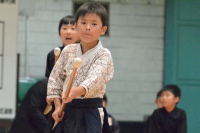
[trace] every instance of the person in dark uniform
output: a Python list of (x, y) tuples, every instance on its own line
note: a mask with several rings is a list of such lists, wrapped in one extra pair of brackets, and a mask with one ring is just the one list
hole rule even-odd
[(156, 109), (150, 117), (148, 124), (145, 130), (145, 133), (187, 133), (187, 124), (186, 115), (185, 111), (176, 107), (176, 104), (180, 101), (181, 93), (180, 89), (178, 86), (174, 85), (166, 85), (161, 89), (161, 93), (162, 103), (163, 108), (160, 108)]
[(46, 126), (48, 115), (44, 116), (43, 113), (44, 108), (45, 110), (46, 104), (46, 95), (47, 85), (48, 79), (46, 78), (44, 78), (40, 80), (31, 87), (26, 94), (18, 110), (14, 119), (10, 130), (9, 133), (43, 133), (44, 131), (44, 127)]
[[(74, 25), (75, 21), (75, 18), (72, 16), (66, 16), (64, 17), (60, 20), (58, 28), (58, 32), (63, 44), (59, 47), (61, 51), (62, 51), (65, 46), (69, 44), (73, 44), (77, 42), (80, 42), (79, 39), (77, 32), (77, 30), (76, 30)], [(48, 78), (49, 77), (52, 70), (54, 66), (55, 60), (54, 49), (50, 51), (47, 56), (46, 65), (46, 69), (45, 76)]]
[[(113, 116), (108, 113), (108, 122), (111, 129), (112, 133), (120, 133), (120, 127), (118, 122)], [(103, 107), (106, 107), (107, 105), (107, 98), (106, 94), (104, 94), (103, 101), (102, 105), (103, 103)]]
[[(47, 114), (49, 115), (44, 115), (43, 112), (44, 111), (47, 104), (46, 103), (47, 88), (48, 78), (54, 65), (55, 59), (54, 52), (53, 50), (48, 53), (47, 59), (47, 63), (45, 76), (48, 77), (42, 79), (33, 85), (26, 94), (22, 102), (22, 103), (17, 111), (16, 115), (14, 119), (10, 130), (9, 133), (44, 133), (45, 128), (49, 117), (52, 113)], [(64, 45), (60, 47), (61, 51), (66, 45), (73, 43), (75, 43), (78, 39), (77, 31), (76, 30), (74, 26), (74, 24), (75, 20), (73, 16), (66, 16), (61, 19), (58, 27), (59, 35)]]

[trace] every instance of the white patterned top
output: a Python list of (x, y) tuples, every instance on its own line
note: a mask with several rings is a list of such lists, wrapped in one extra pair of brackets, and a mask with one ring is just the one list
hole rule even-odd
[(112, 57), (110, 51), (102, 46), (100, 39), (98, 43), (94, 48), (93, 48), (89, 50), (84, 54), (82, 55), (81, 47), (81, 43), (67, 45), (63, 50), (59, 58), (50, 75), (47, 88), (47, 98), (60, 98), (61, 96), (62, 91), (66, 89), (69, 79), (74, 67), (73, 68), (73, 63), (74, 59), (78, 57), (81, 58), (82, 62), (81, 66), (78, 69), (74, 80), (72, 89), (77, 87), (79, 86), (83, 86), (86, 90), (86, 95), (80, 98), (103, 98), (103, 96), (105, 92), (106, 87), (106, 83), (113, 77), (114, 69)]

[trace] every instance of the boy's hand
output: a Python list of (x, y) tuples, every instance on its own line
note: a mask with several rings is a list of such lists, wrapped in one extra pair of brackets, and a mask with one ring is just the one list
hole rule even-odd
[(50, 98), (51, 99), (47, 98), (46, 98), (46, 102), (49, 104), (50, 104), (55, 100)]
[(63, 91), (62, 94), (62, 100), (64, 96), (66, 91)]
[[(53, 112), (52, 116), (55, 121), (56, 122), (60, 122), (62, 120), (62, 116), (60, 119), (58, 116), (59, 109), (57, 109)], [(64, 114), (64, 113), (63, 112), (63, 114)]]
[(70, 102), (74, 99), (75, 95), (74, 97), (73, 93), (69, 93), (69, 95), (67, 99), (64, 99), (64, 97), (65, 91), (61, 94), (63, 94), (62, 97), (62, 102), (64, 103), (68, 103)]

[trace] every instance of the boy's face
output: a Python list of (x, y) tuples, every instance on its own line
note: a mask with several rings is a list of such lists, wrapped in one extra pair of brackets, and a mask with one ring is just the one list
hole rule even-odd
[(177, 105), (175, 104), (179, 102), (179, 97), (175, 97), (173, 93), (170, 91), (163, 91), (161, 96), (162, 102), (163, 107), (167, 108), (165, 107), (171, 107)]
[(106, 26), (102, 27), (102, 22), (100, 17), (94, 13), (89, 13), (84, 16), (80, 16), (77, 23), (76, 27), (81, 41), (82, 43), (91, 44), (97, 43), (99, 36), (104, 35), (107, 29), (107, 27)]
[(68, 45), (69, 44), (73, 44), (74, 43), (79, 39), (77, 31), (75, 28), (75, 25), (69, 24), (65, 24), (61, 26), (60, 33), (60, 37), (62, 41), (64, 46)]

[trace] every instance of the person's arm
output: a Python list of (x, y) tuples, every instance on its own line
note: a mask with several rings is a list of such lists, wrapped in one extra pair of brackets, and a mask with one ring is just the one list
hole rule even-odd
[(55, 110), (52, 115), (53, 119), (58, 122), (62, 119), (58, 117), (58, 113), (60, 109), (61, 105), (60, 101), (61, 99), (61, 93), (62, 95), (64, 81), (66, 78), (64, 67), (66, 64), (67, 59), (66, 61), (66, 59), (67, 55), (66, 57), (67, 52), (65, 50), (67, 49), (64, 49), (61, 53), (60, 57), (58, 59), (58, 61), (57, 61), (55, 66), (54, 66), (49, 78), (47, 89), (47, 99), (53, 99), (54, 101), (55, 106)]
[[(76, 97), (84, 96), (86, 93), (86, 91), (84, 87), (80, 86), (72, 89), (71, 90), (69, 94), (68, 99), (66, 99), (62, 98), (63, 102), (66, 103), (70, 102)], [(64, 96), (64, 93), (63, 94)]]
[(182, 115), (180, 121), (180, 122), (177, 128), (177, 132), (175, 133), (187, 133), (187, 123), (186, 114), (183, 110)]
[(79, 85), (84, 87), (86, 91), (85, 98), (89, 97), (93, 97), (95, 94), (94, 92), (99, 90), (100, 89), (105, 88), (105, 85), (110, 81), (113, 76), (114, 72), (114, 69), (112, 57), (109, 51), (105, 50), (104, 51), (98, 54), (98, 58), (94, 60), (94, 61), (90, 67), (90, 70), (89, 68), (86, 78), (85, 76), (85, 80)]
[(151, 119), (151, 115), (150, 115), (145, 122), (145, 124), (144, 128), (143, 133), (147, 133), (148, 131), (148, 127), (150, 124)]
[(28, 92), (32, 94), (30, 94), (30, 98), (28, 106), (28, 113), (32, 123), (38, 128), (36, 129), (38, 129), (42, 132), (44, 132), (45, 127), (47, 123), (47, 118), (43, 115), (43, 111), (44, 111), (42, 106), (46, 105), (45, 104), (46, 98), (47, 80), (42, 80), (40, 81), (39, 81), (30, 88), (30, 92)]
[(157, 108), (156, 111), (155, 109), (151, 116), (150, 115), (145, 126), (144, 133), (158, 133), (159, 132), (160, 133), (164, 131), (161, 131), (161, 126), (160, 128), (161, 120), (160, 122), (159, 117), (162, 117), (160, 116), (159, 116), (158, 112)]
[(58, 117), (58, 113), (61, 107), (61, 105), (60, 98), (54, 98), (54, 101), (55, 109), (52, 115), (52, 116), (56, 122), (62, 121), (60, 120), (63, 119)]
[(55, 67), (54, 65), (53, 69), (50, 74), (47, 87), (47, 97), (48, 99), (55, 98), (61, 98), (61, 96), (63, 89), (63, 85), (64, 81), (66, 78), (66, 76), (64, 72), (64, 67), (66, 63), (66, 61), (64, 57), (65, 55), (65, 50), (63, 50), (60, 56), (57, 61)]

